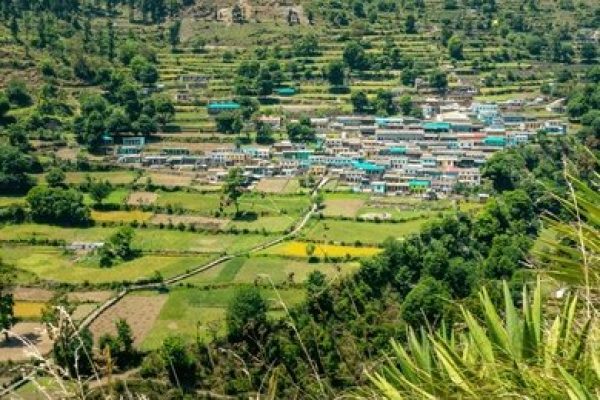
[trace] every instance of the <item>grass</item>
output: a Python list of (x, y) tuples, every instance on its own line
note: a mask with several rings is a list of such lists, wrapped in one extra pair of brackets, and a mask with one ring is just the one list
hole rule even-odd
[[(264, 213), (275, 215), (279, 215), (283, 213), (290, 215), (300, 215), (309, 205), (310, 201), (308, 197), (300, 195), (296, 196), (291, 195), (287, 196), (269, 195), (250, 194), (243, 196), (240, 200), (240, 211), (253, 211), (259, 214)], [(165, 206), (169, 205), (176, 206), (205, 215), (210, 215), (219, 210), (221, 202), (219, 193), (200, 193), (178, 192), (160, 192), (156, 204), (160, 206)], [(234, 207), (230, 206), (225, 209), (226, 212), (232, 212)]]
[(425, 219), (421, 219), (399, 223), (384, 223), (362, 222), (339, 220), (325, 220), (314, 221), (309, 228), (305, 231), (304, 235), (307, 239), (323, 241), (331, 241), (347, 243), (354, 243), (357, 241), (370, 244), (377, 244), (382, 242), (389, 237), (400, 238), (419, 231), (425, 222)]
[(295, 223), (296, 219), (291, 216), (285, 215), (280, 216), (270, 216), (260, 217), (253, 221), (233, 220), (227, 225), (227, 228), (234, 228), (240, 230), (246, 229), (254, 231), (255, 230), (264, 230), (268, 232), (283, 232)]
[(320, 271), (331, 277), (338, 275), (338, 266), (340, 269), (340, 273), (345, 274), (353, 272), (357, 270), (359, 266), (358, 262), (353, 262), (341, 264), (323, 263), (309, 263), (305, 261), (291, 260), (278, 257), (269, 257), (262, 256), (248, 258), (235, 277), (234, 282), (243, 283), (253, 283), (260, 275), (267, 275), (277, 284), (291, 280), (296, 283), (305, 282), (309, 275), (314, 271)]
[[(128, 189), (119, 188), (114, 190), (109, 194), (107, 198), (103, 200), (103, 204), (116, 204), (120, 205), (125, 203), (130, 193)], [(93, 205), (94, 201), (88, 193), (84, 193), (84, 203), (88, 205)]]
[[(142, 343), (142, 349), (146, 350), (158, 348), (168, 335), (179, 335), (191, 342), (199, 335), (201, 339), (208, 339), (214, 335), (223, 335), (225, 331), (225, 324), (226, 308), (233, 298), (236, 291), (235, 287), (208, 290), (184, 288), (172, 289), (166, 303), (163, 307), (157, 320), (151, 330)], [(286, 289), (278, 292), (288, 305), (296, 304), (304, 299), (304, 291), (297, 289)], [(276, 293), (270, 289), (262, 289), (263, 296), (268, 301), (270, 310), (276, 310), (281, 308), (276, 301)]]
[[(379, 253), (382, 249), (371, 247), (361, 247), (321, 244), (316, 244), (315, 249), (314, 256), (321, 257), (369, 257)], [(285, 257), (304, 258), (308, 258), (307, 251), (306, 253), (308, 243), (297, 241), (291, 241), (289, 242), (285, 242), (262, 251), (261, 254), (276, 255)]]
[(101, 268), (89, 265), (85, 262), (78, 262), (74, 256), (68, 255), (56, 248), (26, 246), (8, 247), (4, 246), (2, 250), (6, 261), (25, 271), (33, 273), (41, 279), (53, 281), (78, 284), (88, 282), (93, 284), (127, 281), (134, 281), (144, 278), (150, 278), (157, 270), (165, 278), (171, 277), (208, 262), (212, 257), (211, 255), (191, 256), (145, 256), (107, 268)]
[(138, 176), (135, 171), (121, 170), (120, 171), (96, 172), (66, 172), (66, 182), (70, 184), (79, 184), (86, 181), (87, 176), (97, 180), (108, 181), (114, 185), (121, 185), (133, 183)]
[(6, 207), (15, 204), (22, 204), (26, 203), (25, 197), (15, 196), (0, 196), (0, 207)]
[[(163, 229), (147, 229), (136, 229), (133, 246), (144, 251), (160, 251), (209, 253), (226, 252), (233, 253), (246, 251), (259, 244), (269, 240), (273, 237), (263, 235), (253, 234), (238, 235), (228, 234), (215, 234)], [(34, 238), (38, 240), (62, 240), (68, 243), (79, 241), (89, 242), (100, 241), (106, 241), (118, 228), (110, 227), (69, 228), (37, 224), (23, 224), (19, 225), (8, 225), (0, 228), (0, 241), (15, 240), (30, 240)]]

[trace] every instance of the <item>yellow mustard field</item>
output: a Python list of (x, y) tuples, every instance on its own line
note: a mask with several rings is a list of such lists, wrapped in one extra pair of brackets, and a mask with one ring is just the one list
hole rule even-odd
[(16, 301), (14, 307), (14, 313), (16, 317), (28, 319), (29, 318), (40, 318), (42, 314), (42, 310), (45, 308), (45, 303), (41, 302)]
[[(359, 247), (324, 244), (314, 244), (315, 246), (313, 255), (320, 257), (345, 257), (348, 255), (351, 257), (367, 257), (372, 256), (381, 252), (381, 248), (369, 247)], [(308, 243), (296, 241), (290, 241), (274, 247), (266, 251), (270, 254), (274, 254), (283, 256), (298, 257), (307, 257), (307, 247)]]
[(98, 222), (131, 222), (136, 221), (141, 222), (148, 221), (154, 214), (150, 212), (146, 212), (138, 210), (134, 210), (130, 211), (111, 211), (107, 212), (101, 211), (92, 211), (91, 215), (94, 220)]

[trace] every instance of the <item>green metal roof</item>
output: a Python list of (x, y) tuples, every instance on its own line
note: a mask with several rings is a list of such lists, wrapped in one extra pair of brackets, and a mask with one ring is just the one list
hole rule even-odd
[(409, 186), (416, 187), (429, 187), (431, 183), (430, 181), (426, 180), (412, 179), (414, 180), (409, 180)]
[(366, 162), (356, 161), (352, 163), (352, 164), (354, 168), (366, 171), (383, 171), (384, 167), (372, 163)]
[(280, 95), (286, 96), (290, 96), (296, 94), (296, 92), (297, 92), (295, 88), (287, 87), (283, 88), (276, 89), (276, 93)]
[(240, 108), (241, 107), (238, 103), (231, 101), (227, 102), (211, 103), (208, 106), (209, 109), (226, 110), (235, 110)]
[(432, 130), (437, 131), (444, 130), (448, 130), (451, 128), (451, 124), (447, 122), (427, 122), (423, 124), (423, 129), (426, 130)]
[(488, 145), (497, 146), (504, 146), (507, 140), (503, 137), (493, 136), (489, 136), (484, 139), (484, 144)]

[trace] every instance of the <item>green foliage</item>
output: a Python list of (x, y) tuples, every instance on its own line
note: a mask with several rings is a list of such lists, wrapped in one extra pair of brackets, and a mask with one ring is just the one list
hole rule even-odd
[(402, 304), (401, 312), (403, 320), (411, 326), (433, 326), (439, 324), (442, 318), (445, 314), (445, 303), (449, 300), (450, 296), (448, 291), (444, 284), (432, 277), (426, 277), (421, 280), (407, 295)]
[(306, 118), (304, 118), (299, 121), (301, 122), (289, 123), (287, 126), (287, 134), (291, 142), (298, 143), (303, 143), (314, 142), (316, 139), (316, 132), (312, 127), (309, 120)]
[(113, 188), (109, 181), (95, 180), (89, 183), (88, 188), (90, 195), (97, 205), (101, 205), (103, 200), (107, 198), (113, 190)]
[(333, 61), (328, 64), (326, 71), (326, 76), (329, 83), (333, 86), (343, 86), (345, 83), (345, 67), (343, 62), (339, 61)]
[(222, 192), (226, 199), (228, 203), (234, 203), (236, 211), (236, 215), (239, 214), (239, 199), (243, 194), (243, 186), (245, 181), (243, 175), (243, 171), (239, 168), (231, 168), (229, 170), (222, 189)]
[(420, 335), (410, 328), (406, 348), (392, 340), (394, 358), (389, 358), (384, 368), (370, 376), (377, 394), (387, 399), (420, 398), (446, 398), (477, 399), (509, 392), (524, 397), (591, 399), (600, 379), (597, 344), (594, 343), (597, 322), (585, 319), (579, 323), (577, 310), (578, 298), (569, 296), (564, 302), (564, 307), (552, 322), (549, 310), (542, 307), (542, 289), (539, 279), (532, 296), (524, 285), (522, 295), (522, 311), (518, 313), (507, 284), (503, 285), (504, 309), (497, 308), (485, 288), (478, 294), (484, 319), (480, 320), (471, 312), (461, 306), (464, 329), (449, 332), (445, 327), (428, 335), (423, 329)]
[(18, 80), (10, 80), (7, 85), (5, 89), (5, 93), (10, 103), (18, 107), (24, 107), (29, 106), (33, 104), (33, 100), (26, 86), (25, 82)]
[(195, 379), (196, 365), (192, 355), (187, 348), (186, 344), (182, 338), (178, 336), (170, 336), (164, 340), (161, 350), (164, 366), (168, 374), (170, 382), (178, 387), (187, 386), (193, 386)]
[(33, 172), (34, 164), (33, 158), (23, 153), (16, 147), (4, 145), (0, 145), (0, 192), (8, 194), (21, 194), (27, 192), (35, 183), (34, 179), (27, 173)]
[(453, 36), (449, 39), (448, 44), (448, 49), (450, 57), (456, 60), (461, 60), (464, 58), (463, 55), (463, 43), (460, 37), (456, 36)]
[(60, 187), (64, 186), (66, 176), (64, 172), (61, 168), (55, 167), (50, 169), (45, 176), (45, 179), (49, 187)]
[(243, 340), (247, 338), (256, 338), (265, 327), (267, 323), (266, 315), (267, 305), (257, 288), (253, 287), (244, 287), (237, 291), (227, 309), (226, 318), (228, 336), (231, 340), (236, 341)]
[(0, 259), (0, 330), (5, 330), (5, 340), (8, 340), (8, 332), (17, 321), (17, 319), (14, 314), (14, 303), (12, 291), (12, 287), (15, 277), (15, 273), (14, 268), (6, 264)]
[(110, 237), (107, 243), (99, 250), (100, 260), (100, 265), (103, 267), (109, 267), (115, 264), (133, 259), (139, 253), (132, 248), (132, 243), (135, 233), (131, 227), (126, 226), (121, 228)]
[(30, 208), (30, 214), (32, 219), (37, 222), (70, 226), (85, 225), (90, 222), (90, 213), (89, 209), (83, 202), (83, 195), (74, 189), (52, 188), (38, 186), (30, 190), (26, 198)]

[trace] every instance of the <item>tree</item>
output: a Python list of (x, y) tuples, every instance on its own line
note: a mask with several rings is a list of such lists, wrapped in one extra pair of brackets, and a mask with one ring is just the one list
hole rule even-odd
[(34, 162), (31, 157), (23, 153), (16, 147), (7, 145), (0, 145), (0, 193), (13, 194), (19, 194), (26, 193), (35, 183), (34, 179), (27, 173), (33, 172)]
[(366, 92), (362, 91), (357, 91), (352, 93), (351, 98), (351, 102), (353, 106), (354, 113), (364, 113), (368, 111), (370, 107), (368, 98)]
[(232, 16), (232, 21), (235, 23), (242, 24), (245, 22), (244, 15), (242, 9), (239, 4), (235, 4), (232, 8), (231, 14)]
[(55, 167), (51, 169), (50, 169), (46, 175), (45, 178), (46, 181), (50, 187), (60, 187), (64, 186), (66, 176), (64, 172), (61, 168)]
[(124, 226), (114, 233), (100, 250), (99, 252), (100, 258), (100, 265), (103, 267), (109, 267), (116, 263), (134, 259), (138, 252), (131, 247), (135, 232), (130, 226)]
[(240, 114), (239, 112), (222, 112), (217, 115), (215, 119), (217, 131), (223, 133), (236, 134), (240, 132), (243, 125)]
[(405, 22), (405, 32), (409, 34), (415, 34), (417, 33), (416, 20), (415, 16), (411, 14), (409, 14), (406, 19)]
[(287, 134), (290, 140), (295, 143), (301, 143), (314, 142), (316, 139), (316, 134), (310, 123), (310, 120), (304, 118), (299, 122), (295, 123), (291, 123), (287, 125)]
[(257, 124), (256, 143), (266, 145), (273, 144), (275, 141), (272, 130), (270, 125), (265, 123), (260, 122)]
[(368, 60), (364, 49), (362, 45), (356, 41), (352, 41), (345, 46), (343, 53), (343, 60), (351, 69), (356, 70), (363, 70), (368, 68)]
[(525, 169), (524, 160), (518, 154), (511, 152), (496, 152), (485, 164), (482, 169), (482, 177), (490, 179), (495, 190), (500, 192), (504, 191), (513, 190), (518, 186), (519, 182), (522, 177), (522, 173)]
[(236, 291), (233, 298), (229, 304), (226, 311), (226, 321), (228, 336), (232, 341), (239, 341), (248, 338), (255, 339), (260, 335), (262, 330), (266, 327), (267, 321), (267, 305), (258, 288), (254, 287), (245, 287)]
[(89, 209), (84, 203), (82, 194), (72, 189), (52, 188), (39, 186), (31, 189), (27, 195), (26, 199), (29, 205), (31, 218), (36, 222), (53, 224), (70, 226), (87, 225), (90, 220), (90, 213)]
[(147, 85), (156, 83), (159, 77), (158, 71), (155, 65), (148, 61), (145, 57), (138, 55), (132, 59), (130, 64), (134, 78), (141, 83)]
[(113, 190), (112, 185), (109, 183), (111, 182), (98, 180), (92, 182), (89, 186), (90, 195), (95, 202), (96, 205), (99, 206), (101, 205), (103, 200), (107, 198)]
[(336, 60), (329, 63), (327, 67), (326, 72), (327, 79), (332, 86), (343, 86), (345, 82), (345, 70), (343, 61)]
[(459, 37), (455, 35), (449, 39), (448, 44), (448, 49), (450, 57), (456, 60), (461, 60), (464, 58), (463, 55), (463, 43), (460, 37)]
[(401, 306), (401, 313), (403, 320), (412, 326), (433, 325), (440, 323), (441, 318), (444, 314), (445, 304), (447, 300), (450, 296), (447, 289), (443, 283), (431, 277), (424, 278), (409, 292)]
[[(206, 46), (206, 40), (202, 37), (198, 35), (195, 35), (190, 41), (190, 46), (192, 50), (193, 53), (198, 54), (203, 53)], [(223, 58), (225, 58), (225, 55), (223, 55)], [(226, 62), (225, 59), (224, 62)]]
[(445, 92), (448, 86), (447, 75), (442, 71), (438, 69), (432, 71), (429, 77), (429, 83), (431, 87), (436, 89), (440, 92)]
[(167, 123), (171, 121), (175, 115), (175, 107), (169, 97), (163, 96), (159, 96), (155, 98), (155, 106), (156, 116), (157, 122), (161, 125), (161, 129), (164, 130)]
[(239, 213), (239, 199), (243, 194), (244, 183), (244, 179), (242, 171), (240, 168), (233, 168), (229, 170), (222, 189), (223, 194), (226, 198), (228, 203), (233, 203), (235, 207), (237, 216)]
[(9, 81), (7, 85), (5, 90), (5, 94), (10, 102), (10, 103), (15, 105), (19, 107), (25, 107), (30, 106), (33, 102), (31, 95), (30, 95), (25, 83), (23, 81), (14, 79)]
[(589, 42), (584, 42), (581, 46), (581, 56), (583, 61), (587, 63), (593, 63), (595, 60), (597, 56), (597, 48), (596, 44)]
[(307, 34), (295, 41), (293, 45), (293, 53), (298, 57), (310, 57), (318, 55), (319, 51), (319, 44), (317, 36), (313, 34)]
[(66, 295), (63, 294), (53, 297), (42, 312), (42, 321), (46, 325), (48, 334), (53, 342), (52, 355), (57, 364), (66, 369), (70, 376), (78, 379), (88, 376), (93, 370), (92, 350), (93, 344), (93, 338), (91, 332), (87, 327), (78, 331), (76, 326), (72, 321), (71, 316), (74, 310), (74, 306), (70, 304)]
[(160, 353), (164, 361), (164, 365), (172, 385), (181, 386), (192, 386), (195, 381), (196, 364), (193, 357), (189, 352), (185, 341), (179, 336), (168, 336), (163, 342)]
[(413, 109), (413, 104), (412, 97), (409, 95), (404, 95), (399, 99), (398, 104), (403, 115), (410, 115)]
[(0, 124), (1, 126), (6, 115), (10, 109), (10, 102), (7, 97), (4, 93), (0, 93)]
[(397, 110), (395, 105), (393, 101), (393, 95), (390, 91), (386, 91), (382, 89), (378, 90), (376, 98), (374, 102), (374, 106), (377, 113), (384, 115), (392, 115), (396, 114)]
[(169, 27), (169, 43), (172, 47), (174, 50), (180, 42), (181, 21), (179, 20), (175, 20)]
[(15, 273), (14, 268), (4, 263), (0, 260), (0, 329), (5, 331), (5, 340), (9, 340), (8, 330), (10, 330), (17, 320), (14, 314), (14, 301), (12, 291), (12, 287), (15, 277)]

